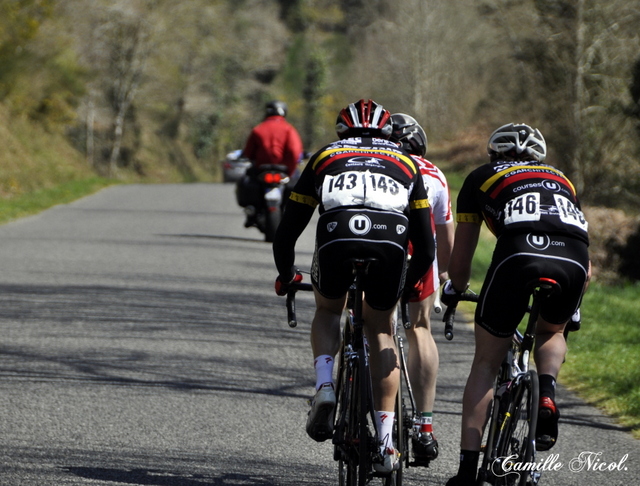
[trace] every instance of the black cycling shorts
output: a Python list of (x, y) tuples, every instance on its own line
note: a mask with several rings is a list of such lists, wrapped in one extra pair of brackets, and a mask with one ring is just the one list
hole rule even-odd
[(404, 286), (406, 267), (408, 236), (408, 219), (403, 214), (365, 209), (340, 209), (324, 213), (319, 217), (316, 235), (316, 248), (311, 269), (312, 282), (324, 297), (334, 299), (343, 297), (347, 292), (354, 279), (350, 258), (376, 258), (377, 262), (370, 265), (364, 284), (365, 300), (370, 307), (379, 310), (388, 310), (396, 304)]
[(553, 324), (562, 324), (569, 320), (580, 304), (584, 287), (587, 277), (589, 260), (587, 244), (581, 240), (565, 236), (529, 233), (529, 234), (505, 234), (498, 239), (491, 263), (484, 282), (476, 309), (475, 320), (483, 328), (496, 337), (508, 337), (512, 335), (524, 316), (529, 302), (531, 283), (542, 277), (556, 280), (561, 285), (561, 294), (549, 296), (541, 306), (540, 314), (543, 319)]

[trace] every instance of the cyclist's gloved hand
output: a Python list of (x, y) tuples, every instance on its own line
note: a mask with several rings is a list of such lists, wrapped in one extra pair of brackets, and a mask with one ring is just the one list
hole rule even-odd
[(302, 281), (303, 277), (301, 273), (296, 269), (293, 278), (288, 280), (282, 279), (280, 275), (276, 278), (274, 288), (275, 286), (275, 291), (278, 296), (284, 296), (288, 294), (289, 288), (292, 283), (298, 283)]
[(567, 325), (567, 327), (568, 331), (572, 332), (580, 330), (581, 326), (581, 315), (580, 308), (578, 308), (574, 314), (570, 319)]
[(458, 303), (463, 292), (458, 291), (454, 288), (450, 279), (443, 284), (441, 296), (441, 302), (448, 307), (452, 305), (456, 305)]

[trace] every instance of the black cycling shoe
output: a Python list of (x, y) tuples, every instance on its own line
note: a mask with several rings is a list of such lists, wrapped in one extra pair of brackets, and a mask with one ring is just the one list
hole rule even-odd
[(555, 445), (558, 434), (558, 422), (560, 414), (554, 401), (548, 397), (542, 397), (540, 400), (536, 433), (536, 451), (547, 451)]
[(439, 450), (437, 441), (433, 433), (423, 432), (417, 435), (412, 437), (412, 449), (415, 462), (415, 465), (420, 466), (428, 466), (430, 461), (437, 458)]
[(452, 477), (447, 481), (446, 486), (475, 486), (476, 482), (476, 480), (475, 479), (471, 479), (467, 480), (457, 475), (453, 477)]

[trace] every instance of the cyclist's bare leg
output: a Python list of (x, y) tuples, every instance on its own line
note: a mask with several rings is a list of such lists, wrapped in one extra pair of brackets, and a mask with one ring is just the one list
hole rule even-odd
[(408, 359), (408, 373), (414, 392), (417, 410), (421, 412), (433, 412), (435, 397), (437, 373), (439, 365), (439, 359), (438, 350), (430, 329), (430, 317), (436, 295), (435, 293), (420, 302), (413, 302), (409, 303), (410, 317), (413, 326), (405, 331), (409, 346)]
[(395, 407), (396, 396), (399, 384), (400, 373), (398, 355), (393, 336), (393, 315), (396, 307), (383, 311), (373, 309), (364, 301), (363, 306), (363, 317), (365, 332), (369, 345), (371, 359), (370, 366), (374, 397), (374, 408), (379, 411), (393, 411)]
[(564, 331), (566, 323), (562, 325), (552, 324), (540, 318), (537, 323), (534, 356), (537, 370), (539, 375), (550, 375), (557, 378), (566, 354), (567, 349)]
[(480, 451), (483, 431), (488, 418), (489, 408), (492, 397), (494, 379), (511, 343), (511, 338), (497, 338), (476, 324), (475, 329), (475, 354), (463, 396), (462, 430), (461, 437), (461, 449), (473, 451)]
[(342, 314), (346, 303), (346, 294), (343, 298), (333, 299), (329, 299), (321, 295), (314, 287), (314, 292), (316, 304), (316, 309), (311, 328), (311, 344), (314, 358), (323, 355), (335, 356), (339, 350), (340, 343), (341, 339), (340, 334)]

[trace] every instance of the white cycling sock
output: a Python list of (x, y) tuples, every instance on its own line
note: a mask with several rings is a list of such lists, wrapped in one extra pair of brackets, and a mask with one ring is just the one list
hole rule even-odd
[(316, 357), (314, 361), (314, 366), (316, 373), (316, 390), (319, 390), (321, 386), (325, 383), (333, 383), (333, 374), (334, 360), (332, 356), (326, 355), (321, 355)]
[(379, 439), (381, 441), (380, 450), (384, 453), (387, 448), (393, 448), (393, 428), (395, 416), (395, 412), (377, 411), (375, 412), (378, 429)]

